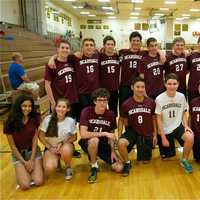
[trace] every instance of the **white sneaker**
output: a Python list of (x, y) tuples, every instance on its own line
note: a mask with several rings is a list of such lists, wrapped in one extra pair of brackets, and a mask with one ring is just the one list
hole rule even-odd
[(71, 180), (71, 179), (73, 175), (73, 171), (71, 167), (68, 167), (65, 172), (65, 178), (67, 181)]

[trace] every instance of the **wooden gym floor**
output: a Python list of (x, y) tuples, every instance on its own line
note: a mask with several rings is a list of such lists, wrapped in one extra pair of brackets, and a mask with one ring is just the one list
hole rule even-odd
[(72, 164), (75, 173), (73, 179), (69, 182), (65, 182), (63, 172), (56, 172), (50, 176), (48, 180), (46, 180), (44, 185), (40, 187), (33, 187), (27, 191), (21, 191), (20, 189), (16, 189), (16, 184), (14, 168), (11, 163), (10, 150), (8, 146), (6, 138), (2, 131), (2, 124), (0, 121), (0, 200), (15, 199), (24, 199), (28, 200), (43, 199), (59, 200), (64, 199), (93, 199), (91, 200), (100, 199), (108, 199), (112, 200), (119, 199), (200, 199), (200, 165), (198, 165), (193, 161), (191, 161), (193, 165), (193, 174), (186, 174), (179, 164), (179, 160), (180, 152), (174, 160), (168, 161), (163, 161), (159, 158), (158, 149), (153, 150), (153, 160), (148, 164), (135, 164), (135, 154), (132, 150), (131, 157), (134, 161), (133, 167), (129, 176), (130, 177), (123, 177), (119, 174), (116, 174), (110, 170), (109, 166), (100, 161), (100, 172), (98, 175), (98, 179), (96, 184), (87, 184), (87, 178), (89, 171), (89, 167), (86, 154), (82, 154), (80, 159), (74, 157)]

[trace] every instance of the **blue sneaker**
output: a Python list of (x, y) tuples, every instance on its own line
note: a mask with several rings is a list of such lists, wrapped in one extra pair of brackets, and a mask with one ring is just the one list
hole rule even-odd
[(187, 161), (189, 160), (184, 159), (183, 158), (180, 162), (181, 165), (187, 173), (192, 173), (192, 165)]

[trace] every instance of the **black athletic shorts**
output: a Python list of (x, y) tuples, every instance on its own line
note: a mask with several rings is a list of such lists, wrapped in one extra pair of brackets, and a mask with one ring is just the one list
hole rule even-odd
[(132, 95), (133, 97), (133, 92), (129, 86), (120, 86), (119, 91), (119, 104), (120, 114), (121, 112), (121, 107), (124, 101), (131, 97)]
[(108, 106), (109, 104), (109, 110), (113, 111), (116, 115), (117, 116), (118, 100), (119, 96), (118, 91), (110, 91), (110, 96)]
[(124, 134), (122, 134), (120, 138), (123, 138), (128, 140), (129, 144), (127, 147), (128, 152), (130, 152), (135, 144), (136, 144), (137, 148), (137, 160), (140, 161), (147, 161), (151, 160), (152, 156), (152, 148), (153, 144), (152, 137), (147, 137), (140, 135), (133, 129), (129, 127), (125, 129), (126, 130)]
[[(99, 157), (104, 161), (109, 164), (112, 164), (111, 157), (111, 148), (109, 143), (104, 141), (100, 139), (99, 138), (98, 151), (97, 156)], [(80, 139), (79, 142), (78, 142), (84, 152), (88, 154), (88, 139)], [(90, 161), (89, 154), (88, 156), (88, 157)]]
[(167, 140), (168, 139), (170, 146), (168, 147), (164, 147), (162, 144), (161, 136), (159, 134), (158, 137), (158, 142), (160, 154), (162, 158), (167, 158), (172, 157), (176, 155), (175, 143), (174, 139), (176, 139), (182, 147), (184, 145), (184, 141), (183, 141), (182, 137), (185, 131), (184, 127), (181, 122), (180, 127), (178, 127), (171, 133), (166, 135)]
[(71, 109), (70, 116), (78, 122), (80, 121), (80, 107), (79, 103), (75, 103), (71, 104)]
[(200, 137), (194, 137), (193, 152), (194, 159), (199, 162), (200, 160)]
[(91, 98), (91, 94), (81, 94), (79, 97), (80, 110), (80, 114), (81, 112), (84, 108), (89, 106), (94, 105), (94, 104)]

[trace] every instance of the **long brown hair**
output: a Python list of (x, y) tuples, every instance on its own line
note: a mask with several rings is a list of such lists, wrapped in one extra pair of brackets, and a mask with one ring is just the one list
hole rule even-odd
[[(48, 137), (58, 137), (58, 120), (56, 111), (54, 108), (53, 114), (52, 112), (51, 118), (49, 122), (47, 130), (45, 135)], [(57, 106), (59, 102), (65, 102), (67, 107), (69, 108), (69, 112), (66, 112), (65, 118), (66, 117), (70, 115), (70, 112), (71, 108), (69, 100), (65, 98), (59, 98), (56, 103), (56, 107)]]

